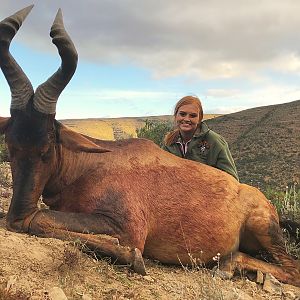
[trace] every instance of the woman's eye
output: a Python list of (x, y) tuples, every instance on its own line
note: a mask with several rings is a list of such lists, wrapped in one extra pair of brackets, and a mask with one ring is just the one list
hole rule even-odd
[(195, 118), (199, 115), (195, 114), (192, 114), (191, 113), (190, 118)]
[(185, 117), (186, 115), (186, 113), (184, 112), (179, 112), (179, 114), (181, 117)]

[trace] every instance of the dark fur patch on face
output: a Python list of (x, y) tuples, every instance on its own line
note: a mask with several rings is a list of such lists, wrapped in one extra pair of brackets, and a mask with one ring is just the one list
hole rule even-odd
[(40, 184), (47, 176), (48, 166), (42, 162), (47, 162), (47, 155), (51, 156), (53, 147), (49, 147), (55, 133), (53, 125), (53, 116), (42, 114), (34, 111), (30, 111), (11, 110), (11, 117), (8, 128), (6, 132), (6, 139), (9, 151), (13, 178), (13, 196), (9, 213), (11, 220), (24, 218), (34, 210), (36, 206), (41, 188)]
[(16, 145), (25, 146), (29, 146), (33, 145), (38, 146), (47, 143), (48, 139), (48, 129), (49, 125), (47, 115), (36, 117), (32, 117), (34, 116), (26, 114), (23, 112), (18, 112), (13, 115), (8, 137), (7, 138), (9, 143)]

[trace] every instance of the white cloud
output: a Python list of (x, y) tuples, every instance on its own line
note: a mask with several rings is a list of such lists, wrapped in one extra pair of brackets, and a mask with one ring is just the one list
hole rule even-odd
[(248, 108), (247, 106), (219, 106), (213, 109), (209, 109), (206, 113), (219, 114), (228, 114), (244, 110)]
[(79, 91), (65, 92), (59, 100), (57, 107), (57, 118), (61, 119), (70, 118), (86, 118), (86, 115), (93, 118), (102, 117), (127, 117), (132, 116), (136, 117), (141, 116), (172, 114), (172, 109), (176, 102), (179, 98), (177, 94), (170, 92), (159, 92), (131, 90), (116, 90), (111, 89), (107, 90), (83, 90)]
[[(300, 40), (294, 37), (300, 25), (300, 20), (298, 13), (300, 6), (300, 2), (290, 0), (284, 1), (264, 1), (254, 0), (249, 2), (232, 0), (226, 1), (192, 1), (166, 0), (160, 3), (148, 0), (140, 1), (135, 0), (97, 1), (44, 0), (36, 1), (36, 5), (26, 21), (19, 40), (31, 46), (54, 53), (55, 49), (50, 44), (48, 33), (57, 8), (62, 6), (66, 26), (77, 46), (81, 58), (96, 62), (108, 62), (112, 63), (127, 62), (150, 68), (156, 78), (161, 78), (180, 75), (195, 76), (202, 78), (233, 78), (241, 76), (255, 76), (255, 72), (265, 68), (276, 69), (276, 65), (280, 64), (283, 71), (289, 72), (295, 70), (290, 66), (296, 62), (284, 63), (282, 55), (298, 57), (300, 50)], [(2, 0), (0, 16), (2, 17), (30, 3), (24, 0), (18, 1)]]
[(206, 93), (206, 96), (210, 97), (215, 97), (226, 98), (235, 96), (239, 95), (240, 91), (236, 89), (208, 89)]
[(231, 113), (254, 107), (264, 106), (278, 104), (300, 99), (300, 90), (297, 86), (287, 85), (279, 85), (275, 85), (265, 86), (252, 91), (232, 91), (232, 93), (226, 93), (226, 91), (215, 91), (211, 92), (204, 96), (204, 111), (207, 113), (223, 113), (221, 114)]
[(295, 74), (300, 75), (300, 56), (296, 53), (288, 53), (288, 54), (280, 56), (274, 65), (274, 69), (276, 69), (282, 72), (292, 72)]
[[(62, 8), (66, 27), (78, 50), (80, 65), (87, 61), (93, 64), (117, 65), (139, 67), (150, 72), (153, 80), (163, 84), (153, 89), (146, 87), (143, 91), (138, 87), (117, 89), (99, 88), (78, 91), (71, 88), (63, 93), (64, 102), (59, 101), (59, 115), (75, 113), (70, 110), (72, 103), (77, 103), (79, 114), (96, 116), (117, 114), (117, 108), (125, 115), (166, 114), (171, 113), (173, 105), (184, 94), (196, 93), (204, 99), (206, 108), (214, 112), (231, 112), (250, 107), (286, 102), (300, 98), (300, 93), (297, 87), (300, 68), (300, 39), (297, 39), (297, 30), (300, 26), (299, 10), (300, 2), (289, 0), (284, 1), (264, 0), (243, 1), (233, 0), (222, 1), (186, 0), (167, 0), (159, 2), (150, 0), (104, 0), (100, 1), (92, 0), (81, 1), (63, 0), (21, 0), (15, 1), (1, 0), (0, 19), (34, 2), (35, 6), (16, 37), (16, 42), (24, 44), (38, 52), (48, 52), (57, 58), (57, 52), (49, 37), (49, 31), (58, 8)], [(169, 92), (165, 92), (169, 86), (164, 87), (165, 79), (173, 80)], [(1, 114), (8, 109), (2, 103), (1, 93)], [(81, 96), (85, 99), (86, 106), (82, 108)]]

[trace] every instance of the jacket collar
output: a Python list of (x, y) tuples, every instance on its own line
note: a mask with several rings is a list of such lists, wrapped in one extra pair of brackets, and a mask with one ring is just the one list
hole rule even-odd
[(210, 130), (208, 126), (205, 122), (202, 121), (196, 130), (193, 136), (194, 137), (204, 137)]

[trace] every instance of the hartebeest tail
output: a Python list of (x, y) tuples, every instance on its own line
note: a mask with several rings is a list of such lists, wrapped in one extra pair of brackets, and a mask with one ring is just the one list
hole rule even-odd
[[(28, 6), (0, 23), (0, 66), (11, 89), (12, 97), (10, 118), (0, 118), (0, 132), (5, 134), (10, 156), (13, 179), (13, 194), (6, 220), (7, 228), (14, 231), (25, 232), (44, 237), (54, 237), (62, 239), (78, 239), (105, 255), (113, 257), (123, 263), (131, 265), (138, 273), (145, 274), (145, 268), (141, 254), (165, 263), (192, 263), (195, 258), (206, 264), (212, 262), (215, 255), (220, 252), (224, 270), (233, 271), (236, 267), (272, 273), (281, 281), (300, 286), (300, 275), (297, 263), (286, 251), (276, 211), (263, 194), (254, 188), (240, 183), (230, 175), (213, 167), (182, 159), (164, 151), (148, 140), (132, 139), (114, 142), (102, 141), (87, 137), (70, 130), (55, 120), (56, 103), (60, 94), (73, 76), (77, 63), (77, 53), (71, 40), (64, 28), (61, 11), (58, 11), (50, 34), (62, 60), (60, 68), (34, 92), (29, 80), (11, 56), (8, 46), (32, 7)], [(275, 261), (274, 265), (252, 257), (262, 250), (268, 251)], [(41, 195), (50, 209), (39, 210), (37, 204)]]

